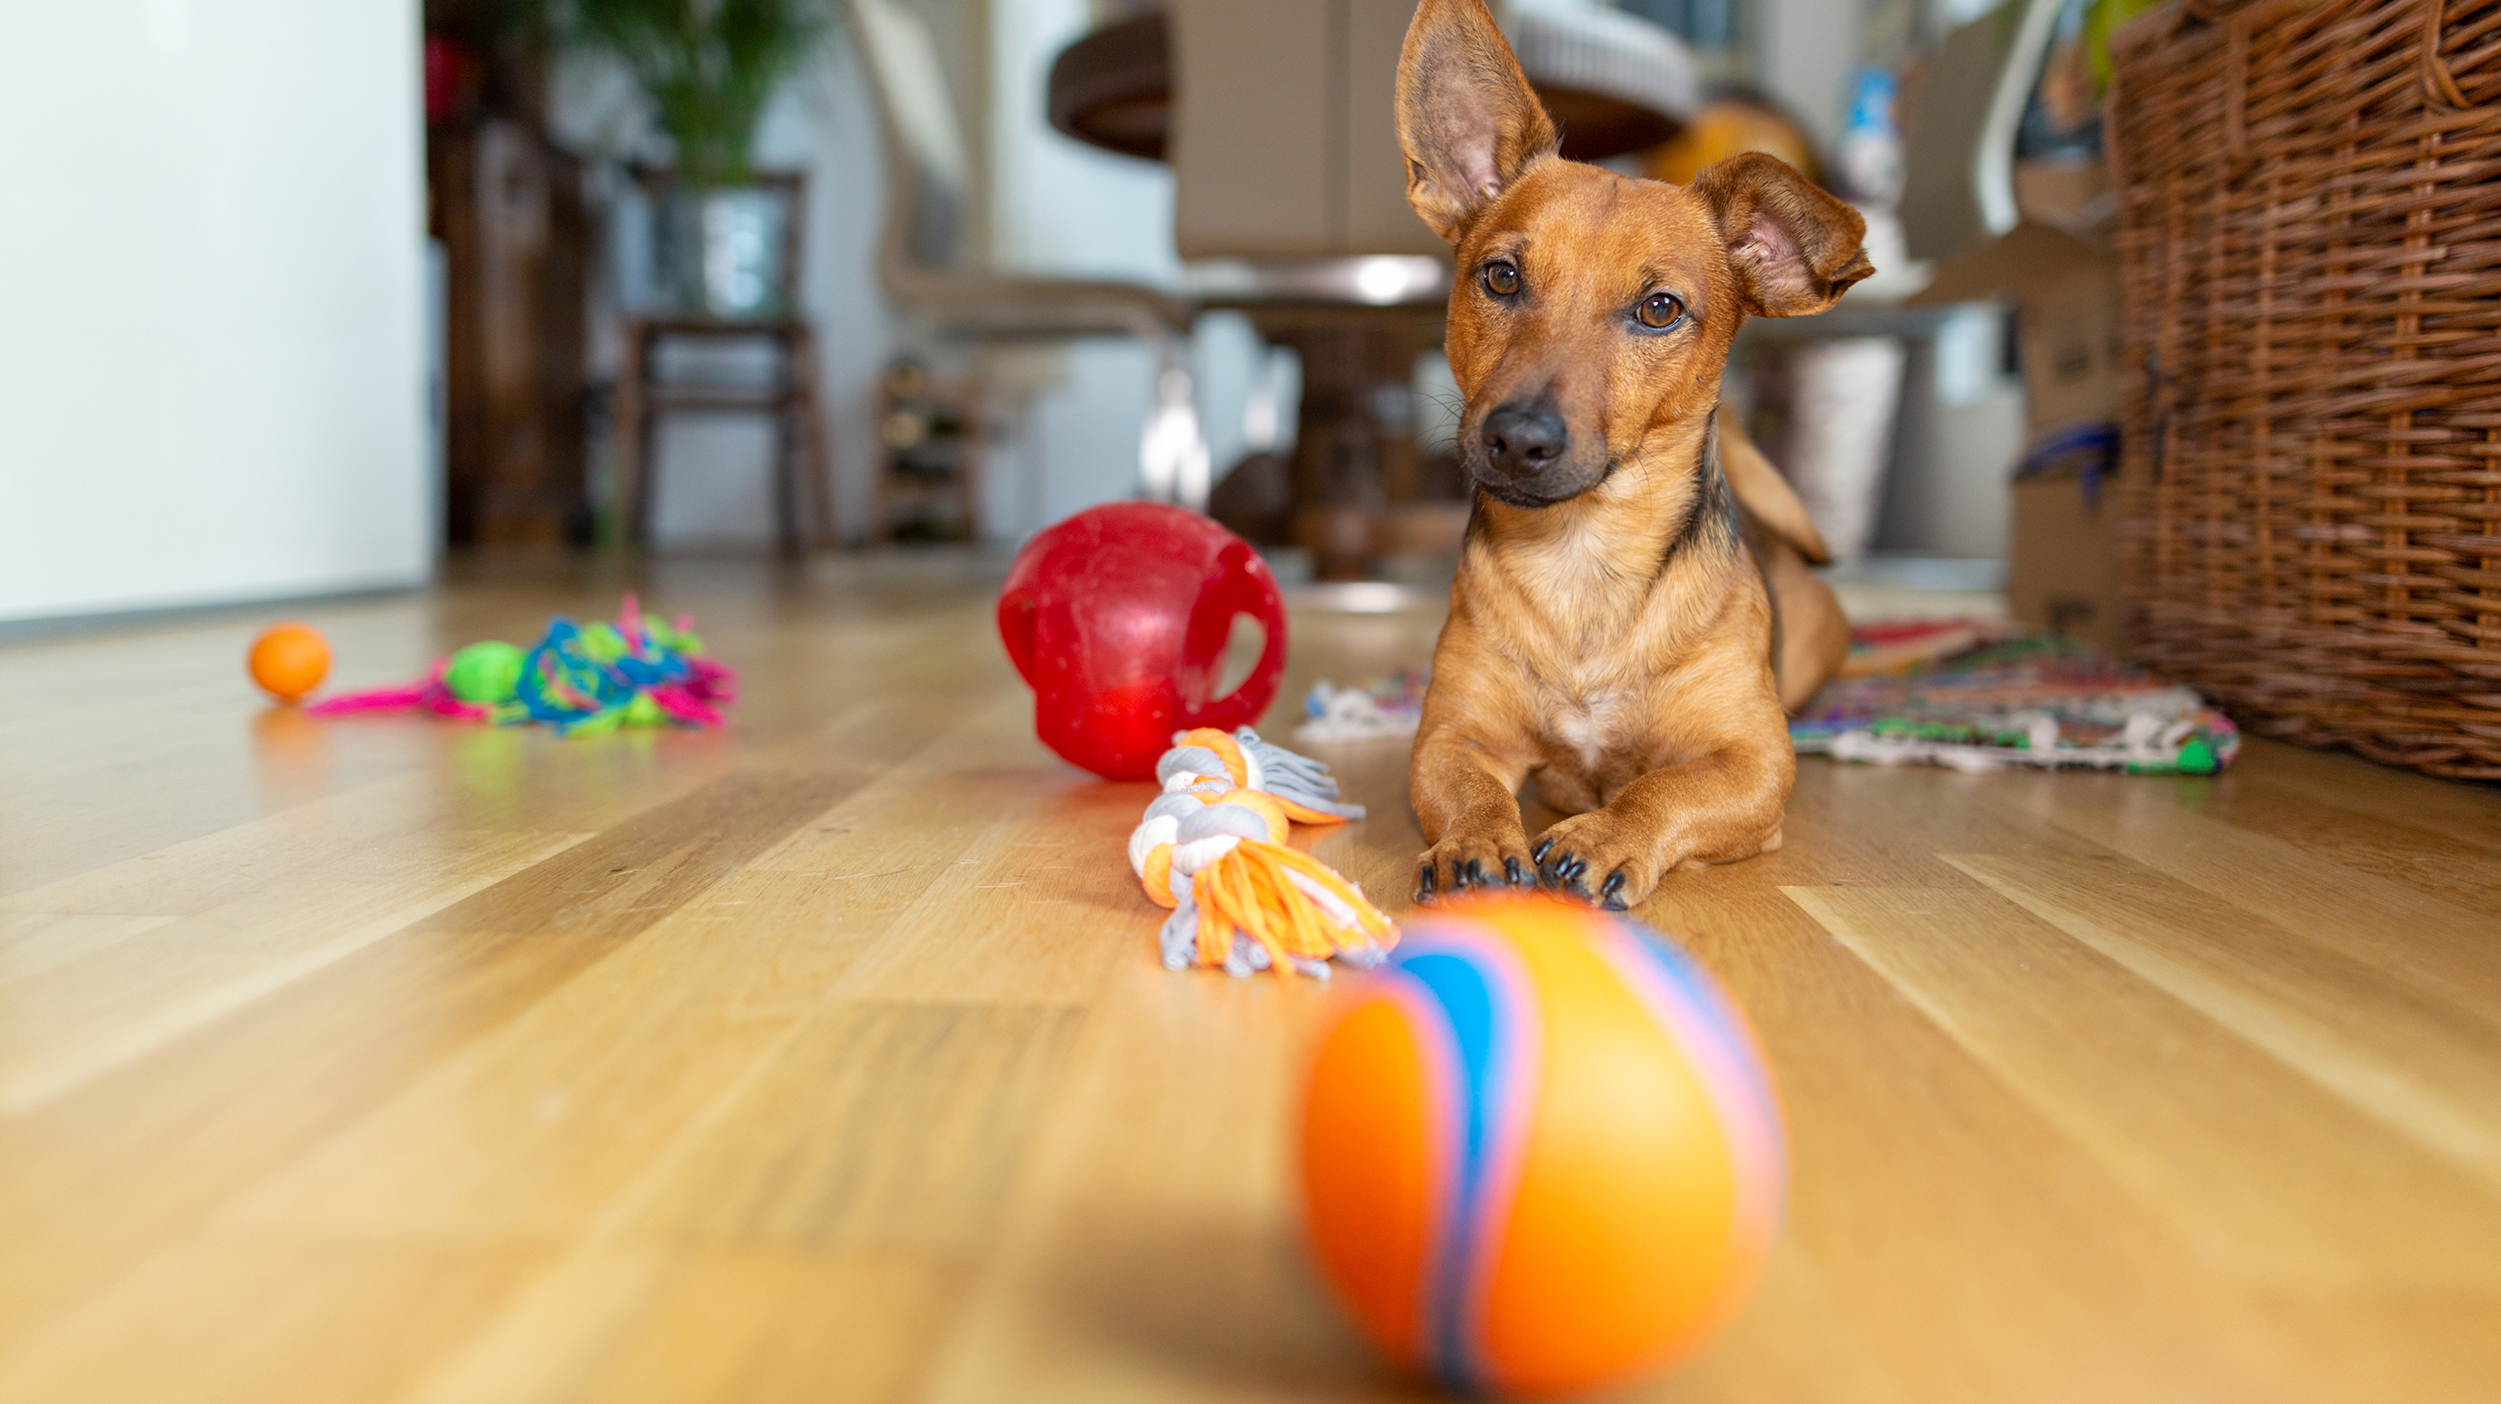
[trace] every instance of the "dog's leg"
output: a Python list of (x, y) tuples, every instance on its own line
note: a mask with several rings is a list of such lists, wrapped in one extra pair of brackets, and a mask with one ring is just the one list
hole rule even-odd
[(1420, 735), (1412, 763), (1411, 800), (1430, 848), (1420, 856), (1415, 900), (1428, 903), (1443, 895), (1478, 887), (1532, 887), (1538, 880), (1516, 796), (1529, 765), (1526, 755), (1506, 756), (1451, 728), (1437, 728)]
[(1560, 821), (1540, 837), (1533, 850), (1542, 881), (1621, 911), (1647, 899), (1665, 874), (1678, 868), (1741, 860), (1779, 847), (1783, 807), (1794, 777), (1794, 758), (1785, 746), (1733, 745), (1708, 755), (1646, 773), (1630, 783), (1603, 808)]

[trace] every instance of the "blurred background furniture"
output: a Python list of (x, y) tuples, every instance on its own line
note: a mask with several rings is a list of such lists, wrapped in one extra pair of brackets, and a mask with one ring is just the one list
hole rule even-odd
[[(1866, 70), (1834, 163), (1835, 185), (1869, 215), (1868, 250), (1879, 271), (1819, 318), (1750, 321), (1740, 334), (1737, 361), (1753, 392), (1756, 434), (1790, 476), (1847, 573), (1967, 569), (1966, 584), (1995, 586), (2010, 543), (2010, 475), (2031, 441), (2068, 426), (2043, 387), (2116, 300), (2081, 298), (2050, 312), (2032, 292), (2065, 266), (2066, 239), (1999, 247), (2021, 217), (2042, 218), (2044, 199), (2019, 200), (2016, 131), (2040, 82), (2062, 0), (2024, 0), (1945, 31), (1917, 70), (1917, 98), (1904, 116), (1880, 85), (1878, 103), (1865, 103)], [(1869, 138), (1897, 138), (1898, 160), (1867, 162)], [(2092, 350), (2081, 363), (2095, 368), (2104, 358)]]
[(1140, 440), (1140, 482), (1147, 496), (1203, 508), (1209, 487), (1207, 457), (1193, 402), (1188, 353), (1193, 308), (1170, 292), (1140, 283), (1044, 277), (999, 272), (977, 254), (969, 216), (974, 165), (927, 20), (894, 0), (845, 0), (857, 42), (877, 93), (890, 193), (878, 260), (879, 281), (898, 311), (924, 319), (940, 336), (978, 341), (1133, 336), (1146, 341), (1157, 358), (1157, 407)]
[(982, 469), (987, 437), (982, 386), (976, 377), (936, 377), (916, 363), (905, 359), (890, 366), (881, 384), (880, 442), (885, 454), (878, 477), (877, 518), (871, 539), (888, 542), (978, 541), (982, 535)]
[[(1451, 478), (1448, 503), (1427, 499), (1431, 474), (1416, 449), (1413, 380), (1418, 355), (1441, 343), (1450, 252), (1407, 207), (1393, 111), (1397, 61), (1413, 0), (1174, 0), (1162, 9), (1117, 19), (1070, 44), (1053, 62), (1046, 109), (1058, 130), (1108, 150), (1169, 161), (1175, 174), (1175, 245), (1188, 264), (1187, 287), (1207, 306), (1243, 309), (1266, 339), (1292, 347), (1302, 360), (1302, 389), (1291, 477), (1293, 542), (1311, 550), (1323, 578), (1358, 578), (1395, 545), (1456, 552), (1464, 491)], [(1505, 7), (1500, 15), (1525, 71), (1563, 127), (1566, 156), (1599, 160), (1655, 145), (1675, 134), (1694, 109), (1699, 88), (1691, 56), (1667, 30), (1624, 14)]]
[[(776, 544), (784, 555), (798, 555), (832, 535), (823, 418), (817, 395), (819, 372), (814, 328), (797, 312), (805, 180), (797, 174), (757, 174), (742, 189), (680, 192), (667, 172), (635, 170), (655, 217), (664, 267), (675, 283), (671, 310), (627, 315), (622, 324), (623, 346), (615, 401), (621, 534), (630, 545), (646, 547), (661, 460), (653, 452), (657, 420), (667, 413), (765, 414), (773, 424), (773, 490)], [(732, 377), (711, 368), (690, 374), (672, 363), (671, 349), (752, 345), (768, 355), (765, 378)], [(778, 204), (779, 215), (743, 227), (741, 202)], [(767, 239), (777, 224), (779, 250), (750, 247)], [(688, 277), (728, 286), (687, 287)], [(714, 241), (688, 250), (684, 242), (698, 237)]]
[[(1392, 131), (1392, 193), (1403, 191), (1403, 167), (1395, 164), (1394, 121), (1388, 116), (1399, 47), (1414, 6), (1411, 0), (1263, 0), (1257, 4), (1197, 4), (1195, 0), (1170, 0), (1166, 6), (1114, 19), (1072, 42), (1055, 58), (1048, 84), (1047, 114), (1053, 127), (1091, 146), (1162, 161), (1175, 127), (1177, 81), (1182, 71), (1174, 30), (1182, 13), (1203, 26), (1230, 18), (1242, 26), (1233, 32), (1253, 47), (1239, 54), (1242, 69), (1319, 91), (1334, 75), (1345, 86), (1348, 106), (1297, 107), (1282, 90), (1240, 136), (1247, 143), (1264, 130), (1289, 143), (1347, 117), (1371, 125), (1364, 108), (1375, 106)], [(1563, 154), (1575, 160), (1601, 160), (1660, 144), (1680, 130), (1695, 105), (1696, 68), (1686, 46), (1666, 29), (1626, 12), (1541, 9), (1496, 3), (1496, 13), (1531, 82), (1563, 130)], [(1352, 163), (1338, 171), (1348, 190), (1371, 195)]]
[(536, 124), (504, 116), (457, 114), (432, 127), (427, 151), (430, 231), (445, 249), (445, 535), (452, 546), (588, 543), (592, 517), (586, 488), (587, 300), (594, 234), (579, 160), (548, 142)]

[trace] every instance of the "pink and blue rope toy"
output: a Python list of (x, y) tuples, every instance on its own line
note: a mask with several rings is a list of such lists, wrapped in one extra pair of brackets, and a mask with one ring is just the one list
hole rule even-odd
[(308, 706), (307, 713), (320, 718), (417, 710), (459, 720), (504, 725), (546, 722), (563, 735), (591, 734), (620, 728), (669, 724), (708, 728), (725, 723), (724, 709), (736, 701), (736, 671), (708, 656), (687, 615), (672, 624), (644, 614), (630, 591), (623, 597), (617, 621), (578, 625), (564, 616), (552, 619), (541, 641), (528, 651), (497, 640), (472, 644), (436, 662), (426, 677), (415, 683), (342, 695)]

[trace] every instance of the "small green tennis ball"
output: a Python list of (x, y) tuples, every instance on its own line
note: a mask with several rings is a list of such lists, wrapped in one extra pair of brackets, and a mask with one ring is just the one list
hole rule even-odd
[(462, 647), (453, 655), (445, 675), (446, 686), (453, 695), (464, 702), (493, 705), (513, 701), (525, 661), (525, 651), (511, 643), (489, 640)]

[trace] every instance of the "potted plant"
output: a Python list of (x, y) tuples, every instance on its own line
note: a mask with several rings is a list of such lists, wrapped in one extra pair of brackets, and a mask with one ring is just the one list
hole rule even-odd
[(785, 273), (785, 233), (793, 216), (791, 183), (760, 183), (750, 161), (756, 129), (768, 102), (822, 36), (830, 20), (822, 0), (528, 0), (524, 18), (555, 48), (606, 54), (630, 75), (650, 105), (654, 123), (672, 147), (673, 164), (661, 178), (646, 182), (656, 199), (655, 256), (660, 283), (684, 309), (722, 316), (776, 315)]

